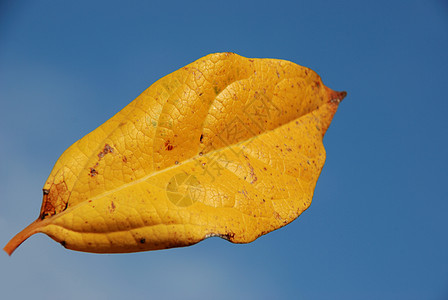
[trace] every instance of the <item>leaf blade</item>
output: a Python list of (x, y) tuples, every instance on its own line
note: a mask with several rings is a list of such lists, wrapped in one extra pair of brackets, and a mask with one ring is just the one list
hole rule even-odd
[[(40, 218), (47, 222), (34, 231), (45, 233), (68, 248), (87, 252), (132, 252), (190, 245), (212, 236), (219, 236), (237, 243), (248, 243), (262, 235), (290, 223), (309, 207), (317, 180), (325, 160), (322, 138), (344, 94), (333, 91), (323, 85), (319, 76), (309, 69), (284, 61), (268, 59), (247, 59), (237, 55), (225, 53), (207, 56), (161, 79), (110, 120), (69, 148), (57, 162), (44, 188), (48, 193), (44, 198)], [(291, 166), (288, 162), (297, 162), (299, 167)]]

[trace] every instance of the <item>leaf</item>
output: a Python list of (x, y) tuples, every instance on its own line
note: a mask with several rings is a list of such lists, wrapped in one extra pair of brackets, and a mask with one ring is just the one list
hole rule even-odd
[(209, 237), (218, 236), (235, 243), (248, 243), (265, 234), (290, 223), (309, 207), (317, 180), (326, 159), (322, 139), (345, 92), (336, 92), (324, 86), (319, 76), (309, 69), (284, 60), (268, 59), (248, 59), (232, 53), (218, 53), (206, 56), (157, 81), (116, 115), (67, 149), (56, 163), (43, 189), (43, 202), (39, 218), (12, 239), (4, 249), (9, 255), (28, 237), (39, 232), (46, 234), (69, 249), (98, 253), (133, 252), (191, 245)]

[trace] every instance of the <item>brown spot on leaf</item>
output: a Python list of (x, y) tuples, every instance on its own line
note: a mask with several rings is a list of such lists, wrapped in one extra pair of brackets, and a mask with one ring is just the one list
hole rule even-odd
[(123, 155), (122, 160), (125, 164), (127, 161), (127, 157), (125, 156), (124, 157)]
[(146, 240), (145, 238), (141, 238), (140, 241), (141, 244), (143, 244), (147, 241)]
[(165, 143), (165, 149), (169, 151), (173, 150), (174, 146), (170, 143), (170, 140), (167, 140)]
[(68, 198), (70, 194), (64, 181), (63, 181), (56, 184), (52, 184), (49, 189), (43, 189), (43, 201), (40, 214), (40, 217), (42, 220), (49, 216), (52, 216), (56, 214), (65, 210), (68, 206)]
[(114, 150), (109, 144), (105, 144), (104, 148), (103, 149), (99, 154), (98, 152), (98, 157), (100, 161), (105, 155), (109, 153), (113, 153), (114, 151)]
[(247, 156), (243, 154), (244, 157), (248, 160), (247, 162), (248, 168), (249, 166), (250, 175), (252, 179), (250, 183), (252, 184), (256, 182), (258, 179), (254, 171), (254, 169), (252, 165), (250, 163)]
[(90, 168), (89, 176), (94, 177), (98, 174), (97, 170), (93, 168)]
[(235, 233), (233, 232), (229, 232), (225, 234), (222, 236), (223, 238), (229, 241), (232, 241), (234, 239)]
[(283, 221), (283, 220), (279, 213), (275, 211), (274, 210), (274, 214), (273, 212), (275, 218), (279, 221)]
[(113, 201), (112, 200), (110, 206), (108, 206), (109, 212), (112, 213), (115, 211), (116, 207)]

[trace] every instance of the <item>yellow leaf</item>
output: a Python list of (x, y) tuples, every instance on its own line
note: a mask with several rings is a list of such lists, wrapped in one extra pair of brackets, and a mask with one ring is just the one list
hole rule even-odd
[(319, 76), (311, 70), (287, 61), (274, 59), (250, 59), (231, 53), (218, 53), (206, 56), (157, 81), (116, 115), (67, 149), (58, 160), (44, 186), (43, 202), (39, 218), (12, 239), (4, 249), (9, 255), (28, 237), (38, 232), (45, 233), (69, 249), (98, 253), (133, 252), (191, 245), (211, 236), (218, 236), (235, 243), (247, 243), (294, 220), (310, 205), (317, 180), (326, 159), (322, 139), (345, 92), (336, 92), (324, 86)]

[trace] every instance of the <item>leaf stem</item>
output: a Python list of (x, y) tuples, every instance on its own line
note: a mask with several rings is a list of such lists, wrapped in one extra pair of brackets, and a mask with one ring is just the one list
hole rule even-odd
[(28, 238), (32, 235), (40, 231), (40, 228), (44, 225), (41, 219), (39, 218), (33, 222), (24, 229), (14, 236), (7, 244), (3, 249), (8, 255), (11, 255), (20, 244), (21, 244)]

